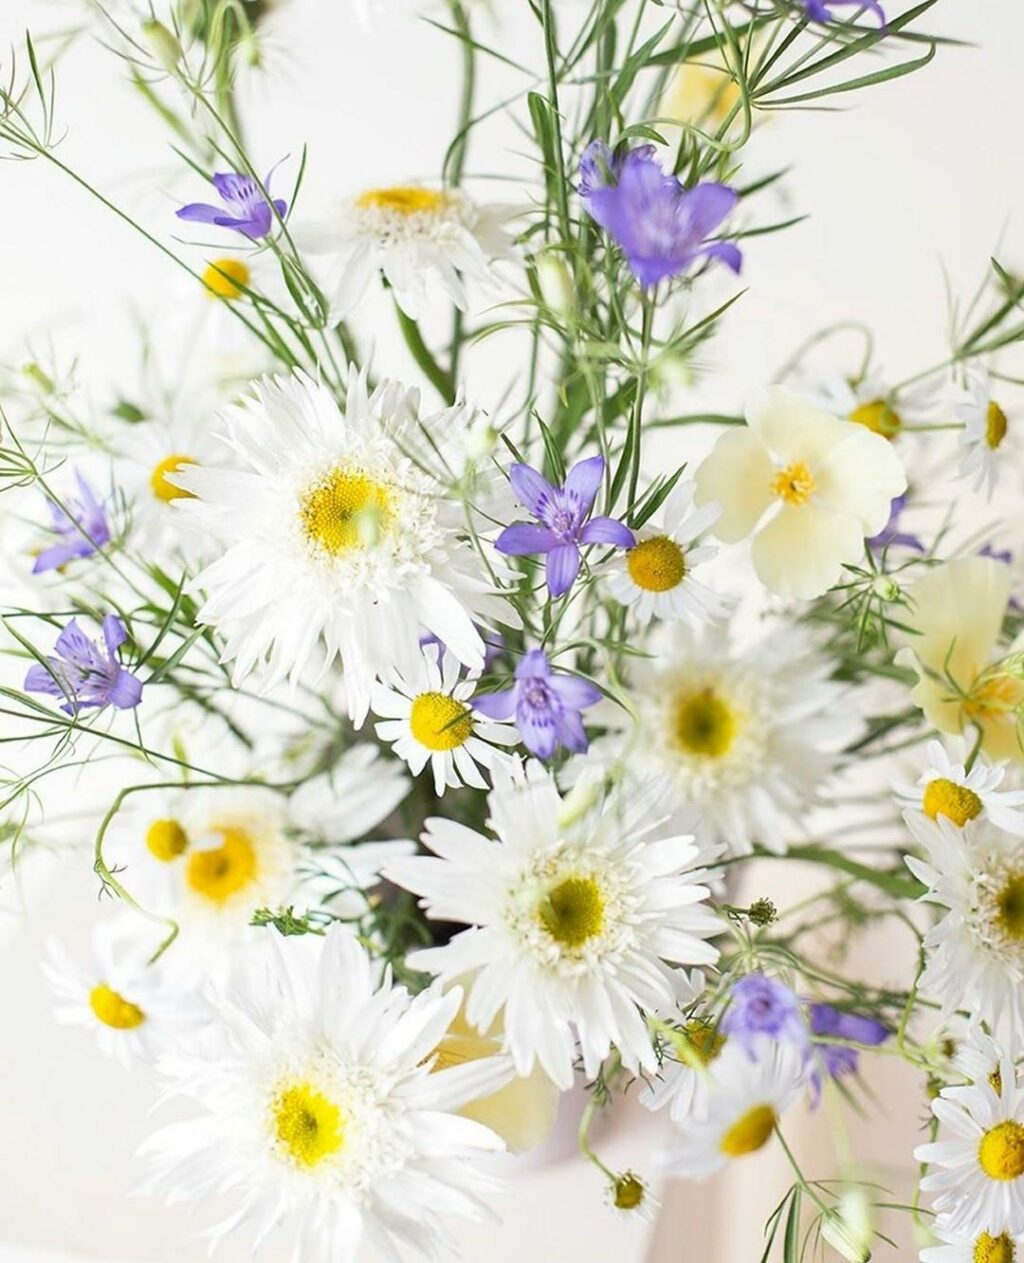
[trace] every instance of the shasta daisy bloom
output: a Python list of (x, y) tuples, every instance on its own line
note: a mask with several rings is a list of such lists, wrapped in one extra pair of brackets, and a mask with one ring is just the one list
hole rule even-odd
[(648, 526), (637, 532), (635, 546), (608, 562), (602, 569), (609, 590), (619, 603), (631, 607), (637, 622), (644, 626), (654, 618), (665, 620), (709, 621), (724, 617), (729, 608), (727, 602), (694, 577), (694, 570), (717, 554), (717, 547), (697, 542), (700, 536), (713, 525), (720, 511), (711, 503), (691, 512), (694, 485), (692, 481), (680, 481), (666, 500), (660, 525)]
[(41, 550), (36, 557), (32, 572), (37, 574), (60, 569), (73, 560), (88, 557), (103, 549), (111, 542), (112, 534), (109, 517), (110, 507), (108, 501), (101, 501), (81, 472), (76, 472), (78, 495), (65, 498), (63, 506), (49, 500), (52, 532), (58, 537), (56, 542)]
[(998, 645), (1009, 601), (1010, 575), (1008, 567), (990, 556), (961, 557), (935, 567), (906, 590), (908, 605), (902, 617), (911, 634), (897, 659), (912, 665), (919, 679), (910, 696), (936, 730), (954, 735), (979, 726), (983, 733), (982, 748), (989, 757), (1024, 762), (1024, 754), (1018, 732), (1017, 709), (1024, 700), (1024, 679), (1003, 667)]
[(1006, 1055), (1016, 1065), (1015, 1051), (1017, 1044), (1006, 1044), (1005, 1050), (975, 1022), (971, 1022), (966, 1035), (957, 1047), (953, 1062), (954, 1066), (970, 1082), (989, 1081), (995, 1089), (1000, 1086), (1002, 1061)]
[[(844, 687), (830, 679), (834, 665), (815, 649), (809, 635), (800, 628), (783, 625), (742, 654), (735, 652), (724, 636), (706, 630), (697, 632), (677, 624), (663, 627), (649, 645), (651, 657), (633, 666), (631, 696), (639, 721), (627, 731), (621, 757), (638, 778), (667, 774), (678, 806), (699, 805), (698, 837), (709, 845), (726, 846), (732, 854), (749, 854), (755, 842), (781, 853), (786, 848), (785, 827), (803, 815), (838, 762), (839, 752), (860, 730), (859, 721), (850, 714)], [(629, 721), (615, 713), (608, 721), (619, 726)]]
[(451, 654), (426, 651), (421, 656), (416, 675), (399, 679), (393, 686), (373, 685), (370, 704), (372, 711), (383, 719), (374, 726), (378, 738), (393, 745), (396, 754), (407, 763), (415, 776), (420, 774), (429, 761), (437, 795), (443, 795), (445, 788), (466, 785), (485, 789), (486, 783), (477, 766), (493, 768), (496, 763), (508, 762), (511, 757), (495, 747), (516, 745), (519, 738), (514, 726), (494, 722), (474, 712), (471, 699), (477, 685), (474, 679), (461, 678), (459, 663)]
[(927, 745), (928, 765), (915, 786), (901, 785), (896, 786), (898, 804), (906, 810), (920, 811), (934, 821), (940, 814), (959, 826), (983, 816), (999, 828), (1019, 836), (1024, 835), (1024, 790), (1002, 790), (998, 788), (1005, 778), (1005, 768), (991, 765), (980, 758), (969, 774), (963, 764), (953, 762), (939, 741), (931, 741)]
[(978, 492), (984, 489), (989, 500), (998, 485), (1001, 474), (1009, 463), (1011, 443), (1008, 439), (1009, 424), (1006, 413), (992, 396), (990, 376), (984, 369), (973, 367), (965, 370), (962, 384), (955, 390), (952, 400), (953, 418), (964, 426), (959, 440), (963, 451), (959, 467), (959, 476), (966, 479), (973, 478), (973, 489)]
[(747, 411), (747, 427), (730, 429), (721, 435), (696, 472), (696, 503), (719, 502), (722, 511), (713, 529), (721, 540), (733, 543), (753, 534), (752, 557), (756, 574), (768, 590), (782, 596), (808, 599), (821, 595), (840, 579), (845, 564), (855, 562), (863, 553), (865, 539), (877, 535), (889, 520), (891, 500), (907, 488), (903, 468), (890, 443), (863, 426), (836, 419), (785, 388), (775, 387), (764, 392)]
[(24, 689), (64, 699), (61, 709), (70, 715), (85, 709), (112, 706), (118, 709), (135, 709), (142, 700), (143, 683), (121, 664), (118, 651), (128, 638), (124, 625), (116, 615), (107, 614), (102, 623), (103, 647), (89, 639), (72, 617), (55, 641), (55, 654), (29, 668), (24, 681)]
[(369, 396), (365, 377), (352, 370), (343, 414), (326, 388), (302, 375), (263, 380), (249, 397), (225, 411), (223, 439), (235, 454), (237, 468), (183, 467), (174, 482), (191, 495), (173, 502), (194, 529), (208, 531), (224, 545), (224, 554), (198, 574), (193, 589), (205, 594), (198, 619), (218, 629), (239, 682), (258, 666), (265, 666), (265, 687), (299, 675), (317, 659), (320, 679), (337, 656), (342, 658), (350, 716), (359, 724), (366, 715), (372, 682), (396, 672), (412, 677), (419, 669), (421, 634), (434, 633), (463, 665), (478, 670), (484, 665), (484, 644), (474, 621), (510, 615), (487, 581), (472, 543), (465, 538), (458, 504), (444, 499), (444, 489), (411, 462), (402, 445), (417, 426), (440, 427), (463, 424), (466, 411), (461, 405), (419, 422), (419, 393), (385, 381)]
[(782, 1115), (795, 1100), (802, 1081), (803, 1061), (801, 1053), (791, 1044), (762, 1037), (757, 1043), (753, 1060), (743, 1049), (731, 1044), (724, 1047), (710, 1069), (710, 1082), (699, 1113), (682, 1123), (681, 1133), (664, 1156), (667, 1172), (702, 1179), (722, 1168), (731, 1160), (757, 1152), (769, 1142)]
[(502, 1011), (506, 1043), (521, 1076), (538, 1062), (560, 1088), (571, 1088), (577, 1039), (587, 1077), (593, 1078), (614, 1044), (627, 1068), (653, 1071), (658, 1064), (642, 1014), (673, 1004), (673, 973), (665, 962), (712, 964), (719, 953), (705, 941), (719, 930), (718, 918), (702, 903), (707, 897), (697, 847), (686, 837), (651, 839), (657, 824), (649, 794), (629, 803), (607, 800), (601, 809), (560, 828), (562, 803), (552, 777), (538, 764), (529, 764), (524, 777), (513, 780), (497, 772), (488, 805), (495, 841), (451, 820), (429, 819), (422, 841), (434, 856), (409, 858), (390, 865), (384, 875), (419, 896), (429, 918), (471, 925), (443, 946), (412, 952), (408, 965), (451, 980), (468, 974), (466, 1018), (477, 1030), (486, 1031)]
[(925, 1248), (920, 1253), (921, 1263), (1019, 1263), (1024, 1257), (1024, 1236), (1014, 1236), (1005, 1232), (993, 1234), (983, 1230), (976, 1232), (956, 1231), (950, 1227), (946, 1216), (939, 1216), (931, 1226), (931, 1231), (942, 1244)]
[(215, 1019), (197, 1051), (160, 1059), (169, 1092), (187, 1101), (193, 1116), (160, 1130), (141, 1149), (156, 1171), (151, 1186), (177, 1202), (229, 1197), (236, 1209), (210, 1233), (216, 1241), (232, 1230), (246, 1229), (254, 1253), (264, 1242), (281, 1255), (321, 1263), (365, 1257), (365, 1249), (392, 1259), (409, 1247), (438, 1258), (453, 1249), (444, 1221), (450, 1216), (481, 1218), (494, 1181), (481, 1168), (481, 1157), (504, 1147), (494, 1132), (454, 1111), (502, 1085), (511, 1072), (506, 1058), (486, 1058), (438, 1069), (432, 1056), (458, 1009), (461, 995), (457, 988), (443, 995), (433, 988), (411, 999), (405, 989), (378, 982), (379, 971), (350, 933), (334, 925), (321, 940), (266, 938), (230, 984), (211, 993)]
[(431, 295), (439, 289), (462, 310), (469, 309), (472, 291), (494, 287), (501, 280), (494, 263), (517, 257), (508, 228), (517, 211), (505, 205), (478, 205), (459, 190), (435, 190), (414, 185), (370, 189), (337, 208), (329, 219), (298, 232), (299, 243), (310, 255), (323, 257), (326, 262), (323, 285), (334, 311), (343, 316), (355, 306), (376, 276), (381, 273), (403, 311), (415, 320), (429, 306)]
[(934, 822), (919, 812), (907, 812), (904, 817), (912, 835), (924, 851), (924, 859), (906, 855), (906, 864), (927, 889), (921, 899), (945, 909), (939, 921), (925, 934), (926, 967), (919, 984), (923, 993), (939, 1001), (946, 1015), (964, 1007), (975, 1019), (995, 1027), (1005, 1014), (1016, 1032), (1024, 1029), (1024, 842), (1001, 831), (982, 818), (969, 821), (960, 829), (942, 814)]

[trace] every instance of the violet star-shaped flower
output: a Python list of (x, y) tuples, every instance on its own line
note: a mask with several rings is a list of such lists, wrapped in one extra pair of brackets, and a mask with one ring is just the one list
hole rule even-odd
[(592, 683), (578, 676), (553, 671), (545, 653), (538, 648), (525, 654), (515, 672), (515, 683), (512, 688), (499, 692), (475, 695), (471, 702), (476, 711), (496, 721), (514, 718), (524, 744), (531, 753), (542, 759), (550, 759), (560, 745), (574, 753), (583, 753), (589, 747), (580, 712), (601, 699), (601, 691)]
[(102, 624), (104, 648), (90, 640), (73, 619), (62, 630), (55, 644), (55, 656), (47, 657), (47, 665), (37, 664), (29, 669), (24, 684), (26, 690), (66, 699), (60, 709), (71, 715), (85, 708), (112, 706), (121, 709), (132, 709), (140, 703), (143, 685), (139, 679), (120, 665), (116, 650), (128, 639), (123, 623), (117, 616), (108, 613)]
[(786, 1041), (800, 1049), (806, 1049), (809, 1042), (808, 1028), (799, 999), (789, 987), (760, 973), (750, 973), (737, 981), (731, 989), (729, 1003), (721, 1020), (720, 1029), (727, 1037), (737, 1042), (749, 1055), (754, 1056), (757, 1036), (766, 1036), (777, 1041)]
[(811, 1073), (810, 1080), (812, 1098), (815, 1104), (820, 1096), (822, 1070), (834, 1079), (856, 1071), (859, 1057), (858, 1050), (844, 1045), (817, 1041), (828, 1036), (870, 1046), (878, 1046), (889, 1038), (890, 1030), (876, 1019), (843, 1011), (822, 1002), (810, 1005), (810, 1031), (815, 1040), (814, 1053), (817, 1066)]
[(835, 16), (831, 11), (833, 7), (846, 5), (870, 11), (876, 15), (881, 26), (885, 27), (886, 21), (884, 12), (877, 0), (801, 0), (809, 20), (824, 23), (832, 22)]
[[(275, 221), (272, 205), (280, 218), (287, 213), (287, 202), (277, 199), (269, 203), (254, 177), (238, 173), (218, 173), (213, 175), (212, 182), (224, 205), (220, 207), (204, 203), (187, 204), (176, 212), (178, 218), (193, 222), (210, 224), (235, 230), (252, 239), (262, 238), (269, 234)], [(263, 183), (268, 192), (272, 171)]]
[(894, 498), (891, 502), (889, 520), (880, 532), (866, 541), (873, 551), (881, 551), (890, 547), (901, 547), (920, 552), (926, 552), (924, 544), (917, 536), (901, 531), (899, 525), (901, 517), (906, 508), (908, 498), (905, 493)]
[(33, 573), (42, 573), (60, 568), (72, 560), (92, 555), (111, 541), (111, 531), (104, 502), (100, 501), (86, 479), (79, 472), (76, 476), (79, 496), (66, 499), (67, 511), (50, 500), (49, 505), (52, 521), (52, 529), (60, 540), (39, 553), (33, 567)]
[(698, 258), (717, 259), (738, 273), (743, 258), (735, 243), (707, 240), (738, 203), (738, 193), (723, 184), (707, 182), (686, 190), (676, 177), (665, 172), (654, 156), (655, 146), (647, 145), (616, 155), (602, 141), (589, 144), (581, 162), (581, 177), (578, 189), (589, 215), (622, 247), (634, 276), (645, 289), (686, 271)]
[(603, 516), (591, 518), (590, 514), (604, 473), (604, 457), (596, 456), (579, 462), (569, 471), (563, 487), (554, 487), (537, 471), (525, 464), (514, 464), (510, 471), (510, 481), (518, 499), (538, 520), (539, 524), (518, 522), (504, 529), (494, 544), (500, 552), (515, 556), (546, 554), (546, 581), (551, 596), (558, 598), (569, 590), (578, 575), (581, 563), (580, 545), (601, 544), (623, 548), (635, 547), (635, 537), (630, 529), (615, 519)]

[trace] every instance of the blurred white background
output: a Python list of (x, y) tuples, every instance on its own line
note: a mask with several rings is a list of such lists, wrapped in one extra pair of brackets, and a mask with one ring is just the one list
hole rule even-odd
[[(942, 359), (946, 318), (942, 267), (960, 293), (974, 289), (1001, 237), (1003, 263), (1024, 267), (1016, 210), (1024, 206), (1024, 151), (1020, 115), (1024, 7), (1016, 0), (940, 0), (928, 20), (934, 29), (972, 41), (975, 47), (942, 49), (931, 67), (828, 112), (778, 115), (758, 134), (752, 147), (756, 171), (794, 164), (786, 188), (790, 207), (811, 217), (783, 234), (748, 242), (744, 295), (706, 360), (709, 370), (692, 402), (727, 412), (773, 375), (800, 339), (833, 320), (862, 320), (877, 334), (878, 358), (897, 377)], [(187, 1216), (131, 1191), (139, 1182), (134, 1149), (151, 1127), (149, 1086), (102, 1059), (87, 1033), (53, 1025), (38, 970), (40, 943), (55, 930), (81, 943), (96, 911), (96, 887), (84, 854), (29, 874), (30, 921), (11, 914), (0, 926), (0, 1243), (0, 1259), (75, 1258), (144, 1263), (202, 1257)], [(389, 3), (371, 32), (360, 27), (347, 0), (297, 0), (291, 28), (294, 49), (264, 95), (249, 95), (248, 132), (261, 165), (310, 145), (306, 198), (310, 204), (363, 187), (432, 177), (438, 170), (454, 114), (455, 65), (448, 39)], [(179, 301), (180, 283), (170, 264), (53, 168), (41, 162), (0, 166), (0, 360), (15, 362), (54, 325), (58, 343), (79, 353), (90, 374), (130, 375), (129, 304), (150, 309)], [(572, 1163), (524, 1175), (501, 1209), (507, 1224), (465, 1233), (467, 1263), (587, 1259), (587, 1263), (755, 1262), (760, 1225), (787, 1177), (766, 1159), (733, 1179), (693, 1191), (663, 1190), (664, 1212), (654, 1229), (623, 1225), (602, 1209), (600, 1184), (591, 1170)], [(60, 68), (57, 112), (68, 133), (59, 154), (163, 237), (174, 234), (173, 207), (200, 194), (193, 186), (184, 197), (164, 135), (127, 86), (109, 55), (83, 41)], [(906, 1115), (854, 1126), (852, 1141), (875, 1175), (906, 1171), (921, 1104), (898, 1070), (872, 1067), (871, 1087), (883, 1101), (907, 1100)], [(77, 6), (69, 0), (1, 0), (0, 47), (64, 25)], [(524, 0), (494, 0), (496, 38), (512, 55), (538, 61), (538, 32)], [(516, 132), (499, 120), (474, 140), (469, 172), (522, 172)], [(662, 1122), (626, 1119), (610, 1142), (614, 1160), (643, 1169)], [(895, 981), (901, 968), (888, 943), (867, 943), (860, 963)], [(477, 356), (470, 381), (487, 403), (501, 365)], [(412, 374), (390, 332), (374, 340), (389, 368)], [(823, 1155), (815, 1174), (831, 1174), (829, 1145), (806, 1123), (803, 1148)], [(795, 895), (794, 874), (773, 872), (760, 887), (786, 901)], [(485, 61), (481, 92), (496, 99), (506, 79)], [(856, 346), (836, 368), (855, 367)]]

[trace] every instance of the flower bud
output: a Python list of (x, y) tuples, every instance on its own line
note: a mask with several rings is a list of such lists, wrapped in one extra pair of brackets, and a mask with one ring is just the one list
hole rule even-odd
[(142, 32), (156, 61), (169, 73), (174, 73), (182, 56), (182, 48), (175, 34), (156, 19), (147, 19), (142, 25)]
[(872, 593), (884, 602), (893, 602), (902, 594), (899, 586), (893, 579), (886, 575), (878, 575), (872, 582)]
[(848, 1263), (868, 1263), (872, 1256), (871, 1245), (874, 1235), (870, 1205), (863, 1189), (854, 1187), (844, 1191), (837, 1210), (826, 1212), (821, 1219), (821, 1235)]
[(561, 257), (551, 250), (545, 250), (539, 254), (536, 260), (537, 277), (541, 295), (545, 303), (556, 313), (564, 313), (572, 308), (574, 299), (571, 276), (567, 267)]

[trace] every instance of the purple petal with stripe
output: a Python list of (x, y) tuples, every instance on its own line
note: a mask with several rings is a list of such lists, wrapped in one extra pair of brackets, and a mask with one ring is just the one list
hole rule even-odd
[(581, 556), (577, 544), (572, 543), (559, 546), (547, 554), (546, 571), (546, 580), (551, 597), (558, 598), (565, 594), (571, 587), (579, 572), (581, 561)]

